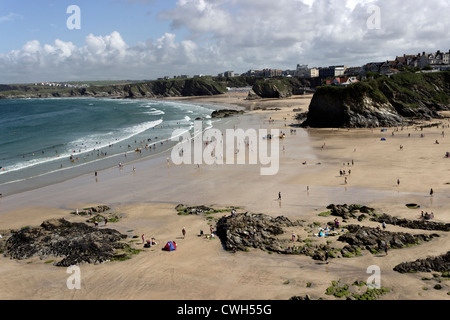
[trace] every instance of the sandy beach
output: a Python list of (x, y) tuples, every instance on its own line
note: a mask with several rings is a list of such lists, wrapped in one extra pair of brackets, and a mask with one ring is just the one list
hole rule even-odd
[[(283, 300), (308, 294), (313, 299), (337, 299), (324, 293), (334, 280), (350, 284), (368, 279), (367, 268), (372, 265), (380, 266), (382, 286), (391, 290), (379, 299), (389, 300), (448, 300), (449, 284), (442, 282), (443, 290), (433, 289), (435, 283), (421, 279), (432, 275), (424, 273), (400, 274), (392, 269), (399, 263), (445, 254), (450, 248), (448, 234), (441, 232), (439, 237), (430, 242), (403, 249), (391, 250), (388, 256), (365, 253), (359, 257), (335, 259), (326, 264), (314, 260), (307, 256), (270, 254), (259, 250), (231, 253), (223, 250), (219, 239), (209, 240), (199, 236), (200, 230), (207, 231), (215, 222), (199, 215), (180, 216), (175, 209), (176, 204), (213, 206), (220, 209), (238, 205), (238, 212), (251, 212), (305, 220), (305, 225), (315, 222), (325, 225), (334, 218), (318, 216), (330, 204), (358, 204), (370, 206), (383, 213), (409, 219), (418, 219), (421, 210), (434, 213), (436, 222), (450, 222), (450, 158), (443, 157), (450, 149), (450, 118), (431, 121), (442, 125), (423, 128), (413, 127), (379, 129), (305, 129), (290, 126), (299, 123), (292, 118), (299, 112), (307, 112), (312, 95), (296, 96), (286, 99), (245, 100), (247, 93), (232, 93), (220, 96), (180, 98), (176, 100), (211, 104), (247, 110), (246, 114), (235, 116), (236, 127), (247, 129), (279, 129), (287, 134), (280, 142), (280, 162), (278, 174), (271, 176), (261, 176), (260, 165), (182, 165), (166, 164), (171, 151), (127, 165), (123, 170), (113, 168), (99, 172), (97, 178), (90, 174), (42, 188), (3, 197), (0, 201), (0, 230), (36, 226), (51, 218), (65, 218), (70, 221), (86, 221), (84, 217), (68, 214), (78, 208), (104, 204), (123, 216), (121, 220), (107, 226), (137, 239), (132, 244), (137, 248), (142, 248), (141, 234), (156, 238), (158, 244), (125, 261), (105, 263), (100, 265), (81, 264), (81, 290), (68, 290), (66, 268), (56, 267), (36, 257), (21, 261), (0, 257), (0, 299), (32, 299), (94, 300), (98, 299), (153, 300), (238, 300), (245, 299), (268, 300)], [(168, 240), (176, 240), (179, 249), (172, 252), (161, 251)], [(411, 230), (389, 225), (387, 230), (428, 234), (432, 232), (421, 230)], [(308, 235), (303, 227), (290, 230), (305, 239)], [(406, 203), (418, 203), (421, 209), (408, 209)], [(364, 220), (363, 225), (375, 227), (378, 223)], [(181, 232), (183, 226), (188, 231), (184, 239)], [(283, 201), (276, 200), (280, 191)], [(340, 175), (340, 170), (346, 170), (346, 176)], [(316, 239), (325, 243), (327, 239)]]

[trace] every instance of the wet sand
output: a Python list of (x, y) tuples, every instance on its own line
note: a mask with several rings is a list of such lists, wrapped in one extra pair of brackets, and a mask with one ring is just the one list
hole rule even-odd
[[(348, 283), (368, 280), (367, 266), (379, 265), (382, 273), (382, 285), (392, 291), (381, 299), (447, 299), (446, 290), (423, 289), (427, 285), (422, 279), (422, 273), (401, 275), (391, 269), (397, 264), (444, 253), (450, 249), (450, 243), (446, 234), (426, 244), (398, 250), (387, 256), (366, 254), (350, 259), (333, 259), (328, 266), (305, 256), (283, 256), (254, 250), (232, 254), (223, 250), (219, 240), (207, 240), (198, 236), (200, 230), (209, 230), (209, 221), (200, 216), (178, 216), (174, 208), (179, 203), (191, 205), (240, 206), (240, 210), (306, 220), (306, 224), (317, 221), (324, 224), (333, 218), (317, 216), (330, 204), (354, 203), (368, 205), (391, 215), (415, 219), (421, 211), (406, 208), (405, 203), (419, 203), (423, 211), (434, 211), (436, 221), (450, 222), (450, 210), (448, 203), (450, 196), (450, 159), (444, 158), (445, 152), (450, 150), (450, 137), (440, 135), (443, 130), (450, 135), (450, 129), (426, 128), (421, 131), (410, 128), (392, 132), (396, 128), (391, 128), (386, 132), (367, 130), (308, 129), (294, 128), (296, 132), (291, 134), (289, 124), (295, 124), (293, 109), (307, 110), (311, 96), (300, 96), (282, 100), (245, 101), (243, 94), (232, 94), (224, 96), (188, 98), (203, 103), (209, 103), (255, 110), (236, 118), (238, 128), (278, 128), (287, 134), (280, 144), (280, 166), (278, 174), (271, 176), (260, 176), (260, 165), (179, 165), (167, 164), (168, 151), (155, 158), (145, 159), (126, 166), (121, 170), (114, 168), (98, 172), (97, 178), (90, 174), (39, 189), (4, 197), (0, 201), (0, 229), (38, 225), (47, 218), (62, 217), (72, 221), (85, 221), (68, 213), (74, 209), (105, 203), (124, 216), (120, 222), (107, 225), (129, 235), (155, 237), (159, 244), (127, 261), (93, 265), (81, 265), (82, 289), (70, 291), (65, 284), (68, 276), (65, 268), (57, 268), (36, 258), (25, 261), (15, 261), (1, 257), (0, 262), (0, 299), (253, 299), (288, 299), (293, 296), (309, 294), (312, 298), (335, 299), (324, 294), (331, 281), (340, 279)], [(167, 240), (175, 240), (179, 245), (178, 250), (169, 253), (160, 250)], [(388, 226), (389, 230), (425, 233)], [(186, 239), (180, 239), (183, 225), (188, 230)], [(347, 185), (338, 170), (346, 170)], [(282, 192), (282, 202), (277, 200), (278, 192)], [(430, 198), (429, 189), (435, 190)], [(143, 248), (137, 241), (136, 248)], [(282, 110), (259, 110), (277, 108)]]

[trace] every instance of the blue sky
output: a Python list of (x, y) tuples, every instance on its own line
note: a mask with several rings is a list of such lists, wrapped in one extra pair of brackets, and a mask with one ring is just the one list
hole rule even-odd
[[(77, 80), (150, 79), (181, 74), (213, 74), (229, 70), (240, 73), (252, 69), (274, 68), (295, 69), (296, 65), (323, 66), (341, 64), (356, 66), (369, 62), (393, 59), (398, 55), (450, 50), (450, 20), (448, 16), (450, 1), (445, 0), (271, 0), (40, 0), (0, 0), (0, 83)], [(81, 30), (68, 30), (66, 23), (71, 14), (66, 12), (69, 5), (77, 5), (81, 11)]]
[[(104, 35), (116, 30), (120, 32), (127, 42), (134, 43), (150, 38), (158, 38), (170, 28), (170, 21), (165, 21), (157, 18), (158, 13), (169, 8), (174, 5), (176, 1), (164, 0), (145, 1), (111, 0), (96, 0), (92, 1), (68, 0), (13, 0), (0, 0), (0, 38), (7, 41), (0, 41), (0, 52), (5, 53), (11, 50), (20, 48), (29, 40), (37, 39), (42, 43), (51, 43), (57, 38), (64, 41), (71, 41), (77, 45), (83, 45), (85, 37), (89, 34)], [(81, 10), (81, 30), (69, 30), (66, 26), (66, 22), (70, 15), (66, 13), (69, 5), (78, 5)]]

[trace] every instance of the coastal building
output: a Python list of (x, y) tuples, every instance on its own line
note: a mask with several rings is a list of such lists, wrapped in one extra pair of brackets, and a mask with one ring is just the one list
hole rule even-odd
[(234, 71), (226, 71), (220, 74), (224, 77), (234, 77), (236, 75)]
[(296, 70), (285, 70), (282, 72), (282, 76), (287, 77), (291, 77), (295, 76), (296, 72)]
[(360, 76), (362, 73), (363, 72), (362, 67), (349, 67), (345, 70), (344, 75), (349, 77), (352, 76)]
[(334, 77), (336, 78), (326, 80), (326, 84), (328, 85), (343, 86), (347, 86), (360, 81), (354, 76), (351, 77)]
[(277, 69), (264, 69), (263, 71), (264, 73), (264, 77), (270, 77), (268, 78), (274, 77), (278, 77), (282, 76), (283, 72), (283, 70)]
[(308, 68), (308, 66), (306, 65), (297, 65), (297, 70), (296, 68), (295, 76), (301, 78), (314, 78), (319, 77), (319, 69), (315, 68)]
[(188, 75), (176, 75), (172, 78), (177, 79), (181, 79), (190, 78), (190, 76)]
[(319, 77), (321, 78), (336, 77), (344, 75), (346, 68), (345, 66), (341, 65), (339, 66), (332, 66), (319, 68)]
[(420, 55), (419, 53), (418, 62), (418, 66), (421, 68), (428, 66), (432, 67), (434, 69), (440, 69), (442, 70), (447, 69), (450, 64), (450, 50), (447, 52), (442, 52), (438, 50), (436, 53), (426, 53), (424, 52)]

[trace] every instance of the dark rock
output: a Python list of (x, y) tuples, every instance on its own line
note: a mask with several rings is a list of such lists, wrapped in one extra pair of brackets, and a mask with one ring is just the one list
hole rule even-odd
[(216, 110), (212, 112), (211, 117), (214, 118), (223, 118), (232, 116), (237, 114), (241, 114), (244, 112), (240, 110), (226, 109), (222, 109), (220, 110)]
[(380, 229), (367, 227), (356, 225), (348, 225), (347, 228), (349, 232), (343, 235), (339, 236), (338, 241), (347, 242), (349, 246), (346, 250), (351, 252), (358, 248), (376, 251), (383, 250), (386, 244), (388, 244), (390, 248), (402, 248), (411, 245), (415, 245), (425, 241), (429, 241), (438, 236), (437, 234), (425, 235), (426, 234), (412, 235), (408, 233), (384, 231)]
[(186, 214), (200, 214), (208, 212), (213, 212), (214, 210), (213, 208), (202, 205), (196, 206), (187, 206), (180, 204), (175, 207), (175, 208), (178, 212), (182, 212)]
[(288, 84), (286, 80), (276, 79), (268, 79), (266, 80), (259, 80), (253, 85), (252, 90), (257, 96), (264, 98), (286, 98), (292, 96), (293, 92), (293, 87)]
[(423, 259), (419, 259), (413, 262), (404, 262), (394, 267), (394, 271), (402, 273), (415, 272), (434, 272), (432, 271), (441, 272), (450, 272), (450, 250), (447, 253), (440, 256)]
[(450, 231), (450, 223), (443, 223), (428, 221), (423, 219), (421, 220), (409, 220), (407, 219), (394, 217), (383, 213), (370, 219), (373, 221), (380, 222), (380, 223), (385, 222), (386, 224), (390, 224), (406, 228), (427, 230), (434, 231)]
[(362, 206), (354, 204), (349, 205), (345, 204), (341, 205), (330, 204), (330, 205), (326, 207), (331, 211), (331, 215), (340, 217), (344, 219), (354, 218), (358, 217), (357, 213), (359, 212), (364, 213), (371, 213), (375, 211), (375, 209), (364, 206)]
[(121, 241), (128, 237), (122, 234), (117, 231), (112, 229), (91, 227), (83, 223), (73, 223), (69, 222), (64, 219), (52, 219), (43, 222), (40, 227), (27, 228), (14, 232), (7, 241), (5, 247), (5, 256), (20, 260), (38, 256), (42, 259), (49, 257), (62, 257), (63, 259), (55, 264), (57, 266), (69, 266), (84, 263), (101, 263), (125, 256), (124, 251), (130, 247)]
[(292, 301), (307, 301), (312, 300), (310, 296), (308, 294), (303, 297), (304, 296), (294, 296), (289, 299)]
[(284, 242), (275, 237), (284, 233), (283, 227), (290, 227), (299, 225), (299, 222), (293, 222), (285, 217), (278, 217), (274, 218), (270, 216), (262, 214), (241, 213), (230, 216), (222, 217), (217, 223), (216, 227), (218, 236), (221, 240), (223, 245), (226, 250), (238, 250), (245, 251), (249, 248), (256, 248), (269, 251), (281, 253), (288, 253), (288, 250)]

